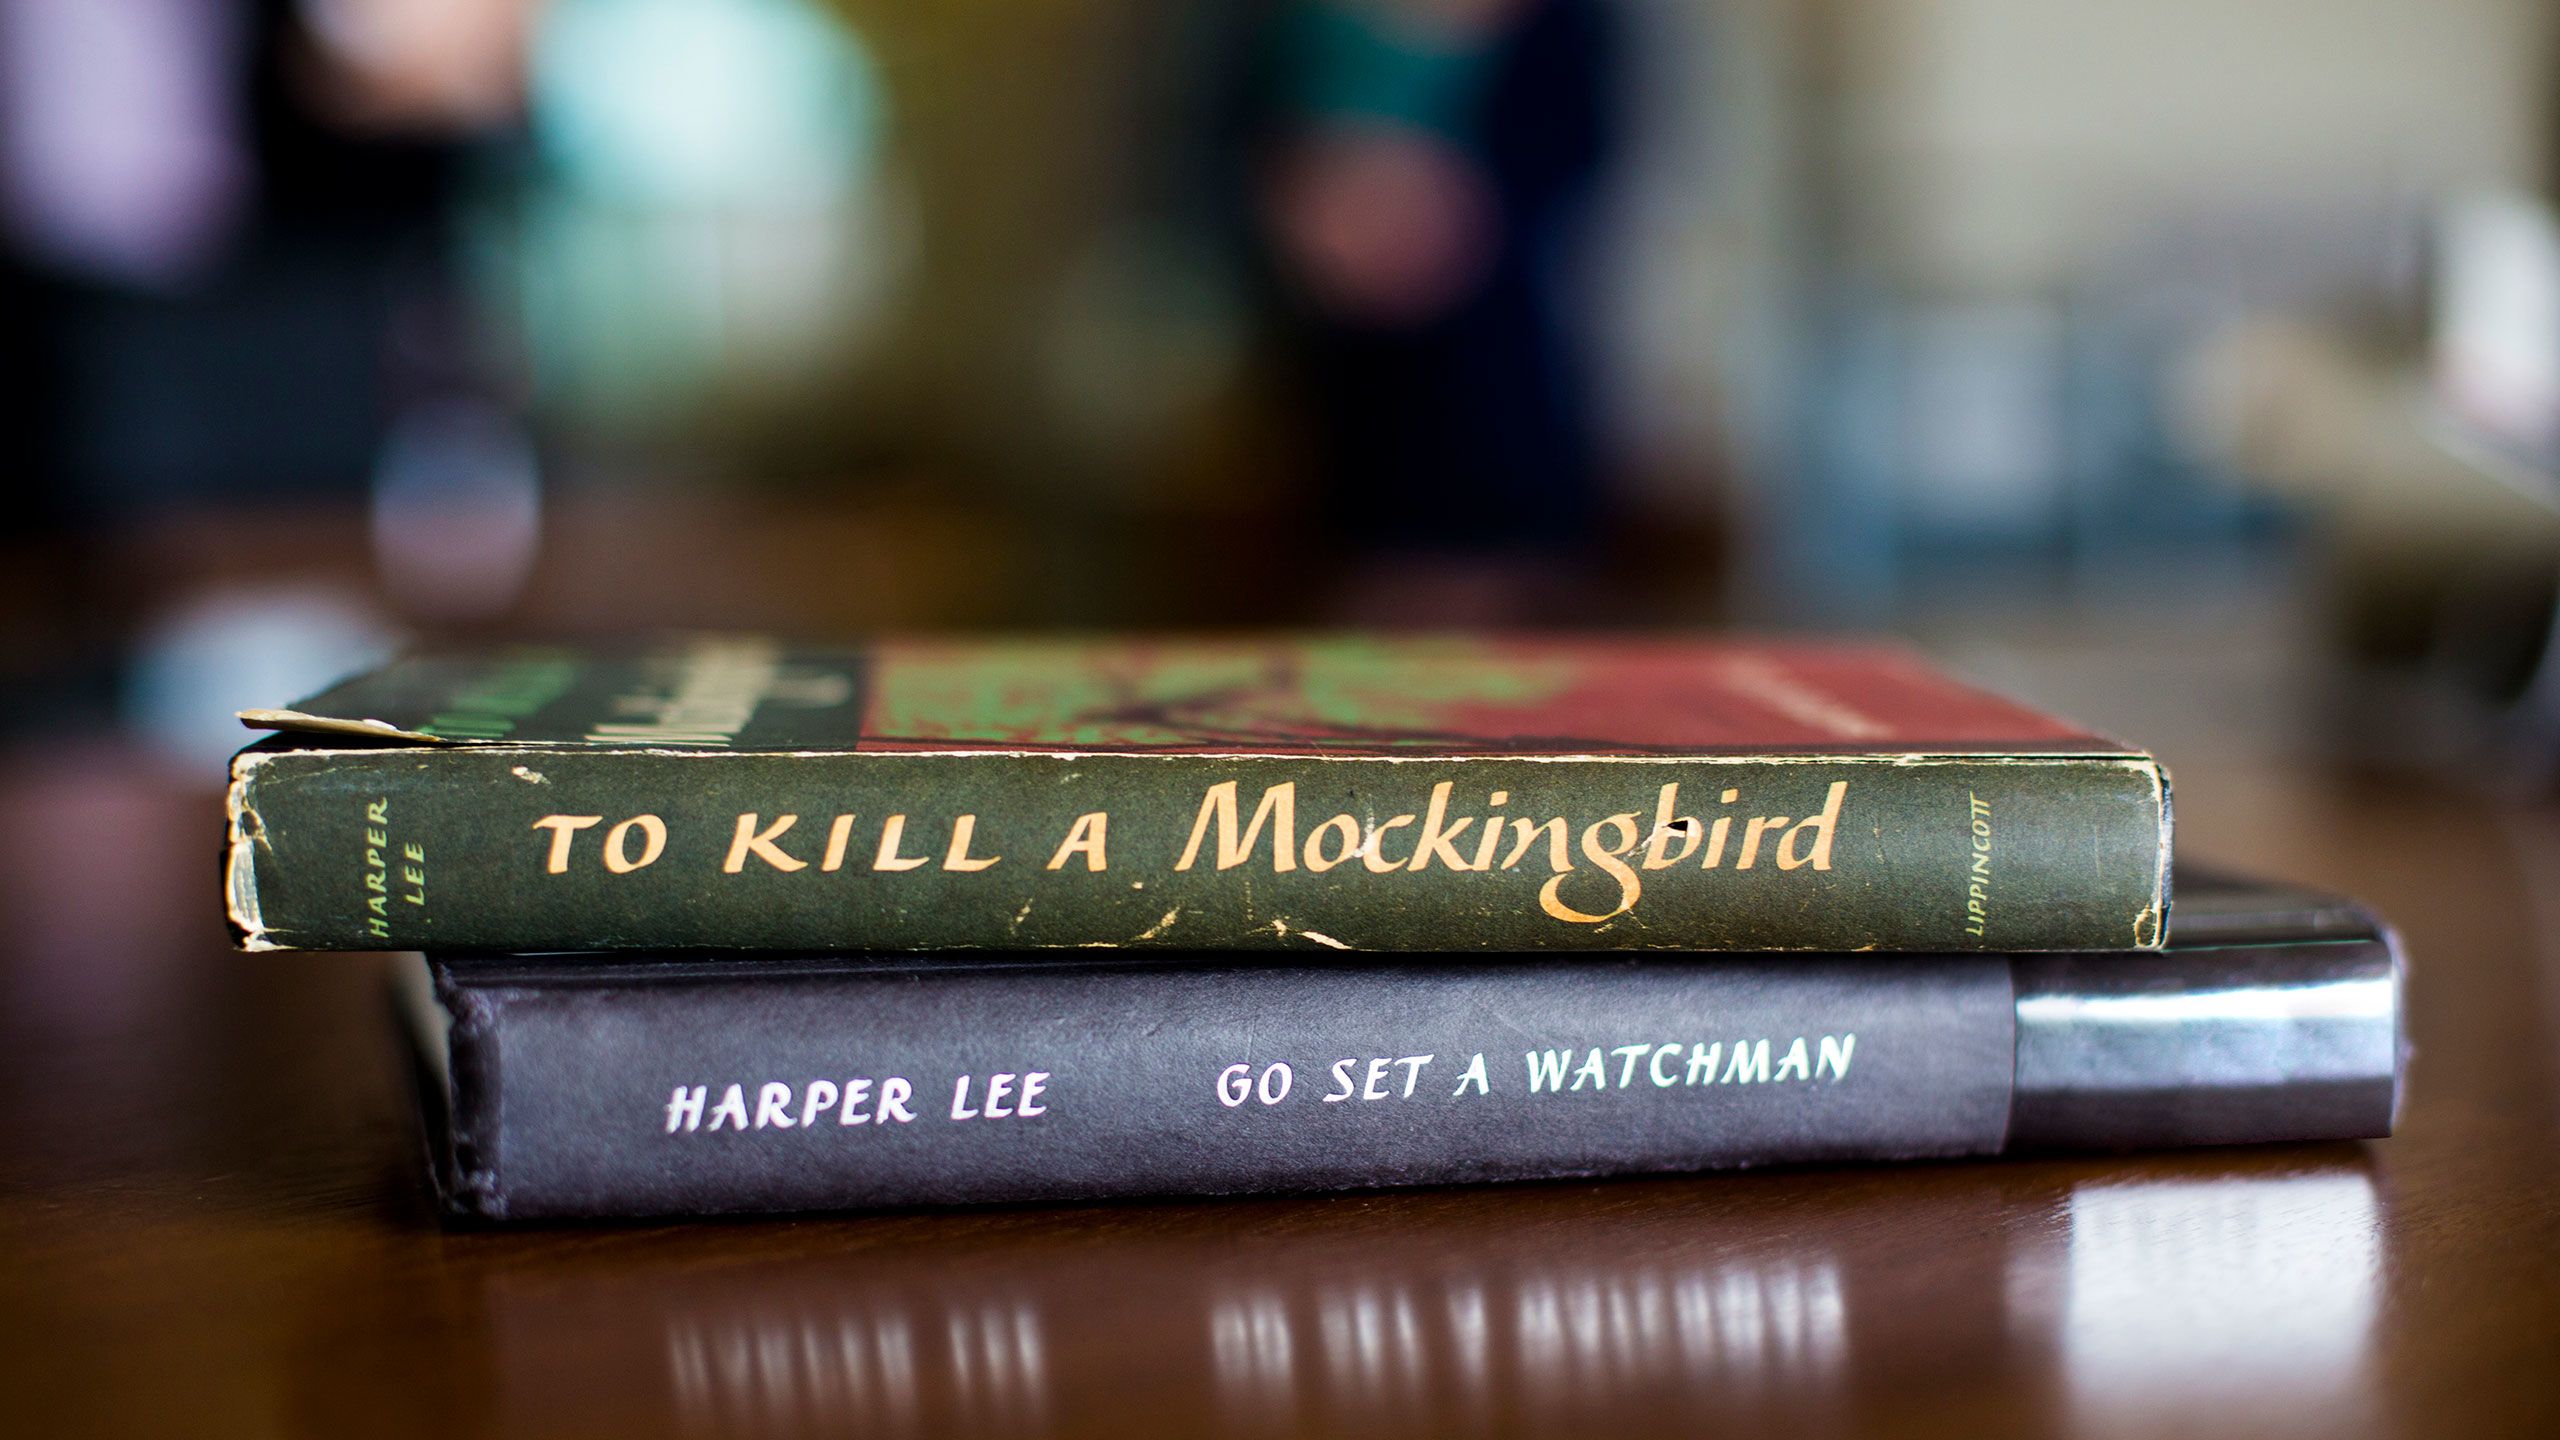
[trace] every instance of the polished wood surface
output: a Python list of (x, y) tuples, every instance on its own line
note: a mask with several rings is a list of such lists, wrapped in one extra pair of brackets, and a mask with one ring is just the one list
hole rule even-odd
[(2402, 927), (2413, 955), (2413, 1081), (2400, 1135), (2388, 1142), (2113, 1158), (1938, 1164), (1272, 1200), (1013, 1209), (671, 1226), (445, 1230), (429, 1210), (376, 960), (230, 955), (217, 924), (214, 799), (105, 749), (17, 756), (0, 769), (6, 853), (0, 880), (0, 1411), (14, 1435), (776, 1434), (858, 1435), (1821, 1434), (2560, 1435), (2560, 1087), (2551, 1045), (2560, 987), (2560, 816), (2418, 781), (2236, 766), (2181, 772), (2181, 847), (2365, 895)]

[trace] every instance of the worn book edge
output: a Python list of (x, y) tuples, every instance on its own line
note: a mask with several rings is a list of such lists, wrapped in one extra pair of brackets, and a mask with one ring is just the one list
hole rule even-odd
[(235, 712), (236, 717), (247, 728), (302, 733), (337, 734), (396, 740), (422, 744), (441, 745), (455, 743), (445, 738), (401, 728), (382, 720), (333, 717), (289, 709), (244, 709)]
[[(1986, 755), (1938, 751), (1693, 755), (1505, 754), (1419, 756), (1359, 755), (1272, 756), (1265, 752), (1222, 754), (1126, 752), (1069, 753), (962, 750), (923, 753), (820, 749), (779, 752), (806, 759), (865, 757), (999, 759), (1030, 755), (1069, 760), (1176, 760), (1194, 763), (1236, 758), (1314, 760), (1337, 764), (1494, 763), (1599, 763), (1617, 765), (1735, 765), (1864, 764), (1901, 768), (1947, 764), (2088, 765), (2116, 768), (2147, 779), (2158, 816), (2150, 902), (2134, 914), (2131, 950), (2160, 949), (2171, 909), (2173, 820), (2171, 779), (2164, 765), (2148, 753), (2111, 751)], [(231, 782), (226, 793), (227, 847), (227, 914), (238, 950), (259, 953), (300, 948), (275, 942), (263, 918), (255, 873), (256, 846), (265, 843), (263, 826), (247, 794), (260, 767), (281, 753), (340, 760), (379, 755), (382, 747), (339, 748), (288, 743), (278, 748), (250, 747), (233, 756)], [(470, 746), (483, 754), (540, 756), (571, 748), (553, 744), (499, 743)], [(655, 757), (714, 758), (741, 752), (652, 748), (624, 752)], [(1091, 941), (1080, 948), (1114, 948), (1110, 941)], [(1309, 941), (1356, 949), (1310, 934)]]
[(256, 815), (247, 802), (247, 790), (263, 756), (248, 751), (234, 757), (225, 803), (227, 831), (226, 860), (226, 912), (238, 948), (253, 952), (282, 949), (268, 938), (256, 885), (254, 847), (265, 840)]

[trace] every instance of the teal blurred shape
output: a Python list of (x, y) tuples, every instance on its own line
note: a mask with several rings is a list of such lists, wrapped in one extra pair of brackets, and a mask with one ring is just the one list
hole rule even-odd
[(596, 199), (650, 209), (694, 210), (828, 202), (862, 186), (876, 163), (883, 117), (877, 71), (867, 47), (846, 24), (804, 0), (553, 0), (536, 28), (530, 60), (530, 121), (539, 150), (561, 180)]

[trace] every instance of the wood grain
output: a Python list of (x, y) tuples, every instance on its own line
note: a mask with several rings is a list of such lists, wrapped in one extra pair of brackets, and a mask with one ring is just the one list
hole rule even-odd
[(447, 1231), (425, 1205), (403, 1077), (373, 959), (228, 954), (217, 917), (214, 800), (105, 749), (0, 767), (0, 907), (0, 1381), (14, 1434), (45, 1435), (1247, 1434), (2090, 1434), (2560, 1434), (2560, 1099), (2549, 1042), (2560, 969), (2560, 819), (2401, 779), (2254, 770), (2180, 773), (2181, 847), (2366, 895), (2404, 928), (2413, 956), (2413, 1085), (2400, 1136), (2384, 1144), (1816, 1171), (1300, 1199), (1012, 1209), (660, 1227)]

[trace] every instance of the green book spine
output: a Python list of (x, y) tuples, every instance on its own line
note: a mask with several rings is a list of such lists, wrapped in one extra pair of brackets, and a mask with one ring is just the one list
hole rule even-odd
[(2169, 792), (2165, 772), (2143, 755), (1757, 755), (1733, 758), (1445, 758), (813, 751), (798, 753), (308, 744), (257, 746), (235, 760), (230, 794), (229, 913), (247, 949), (750, 949), (903, 951), (978, 948), (1469, 950), (2002, 950), (2151, 948), (2161, 943), (2168, 901)]

